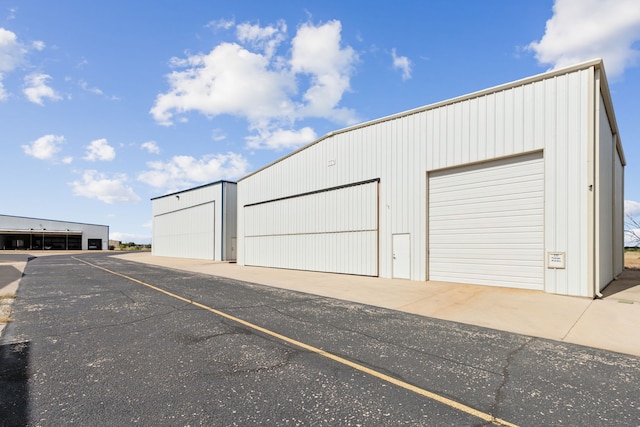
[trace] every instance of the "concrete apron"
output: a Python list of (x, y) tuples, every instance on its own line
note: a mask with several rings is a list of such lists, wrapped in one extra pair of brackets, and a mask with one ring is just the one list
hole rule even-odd
[(640, 269), (628, 269), (605, 290), (603, 299), (592, 300), (588, 298), (563, 296), (534, 291), (487, 286), (436, 282), (422, 282), (394, 279), (386, 279), (327, 273), (240, 266), (233, 263), (153, 256), (147, 252), (115, 255), (122, 259), (234, 279), (407, 312), (414, 314), (490, 328), (516, 333), (640, 356), (640, 334), (637, 329), (640, 324)]

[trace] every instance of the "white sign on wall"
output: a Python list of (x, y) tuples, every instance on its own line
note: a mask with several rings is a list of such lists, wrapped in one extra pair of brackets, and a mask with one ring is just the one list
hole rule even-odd
[(566, 269), (566, 252), (548, 252), (548, 256), (547, 267), (557, 269)]

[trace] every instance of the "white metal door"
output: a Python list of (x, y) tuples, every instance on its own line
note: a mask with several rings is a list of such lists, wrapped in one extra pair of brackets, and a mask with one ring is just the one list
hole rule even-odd
[(431, 280), (543, 290), (544, 281), (544, 166), (542, 152), (436, 172), (429, 173), (429, 279)]
[(392, 239), (393, 251), (393, 260), (392, 265), (393, 269), (392, 273), (394, 278), (405, 279), (410, 279), (410, 234), (394, 234)]
[(237, 258), (236, 251), (237, 243), (237, 239), (236, 237), (232, 237), (231, 240), (231, 252), (229, 258), (230, 261), (235, 261)]

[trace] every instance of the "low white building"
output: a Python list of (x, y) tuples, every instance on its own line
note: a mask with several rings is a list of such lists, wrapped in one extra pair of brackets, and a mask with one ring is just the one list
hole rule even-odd
[(4, 215), (0, 215), (0, 249), (5, 250), (108, 250), (109, 234), (109, 227), (105, 225), (99, 225), (53, 220)]
[(219, 181), (209, 184), (169, 194), (151, 199), (153, 220), (152, 255), (159, 256), (225, 261), (232, 261), (236, 259), (236, 183), (227, 181)]
[(242, 265), (319, 271), (372, 276), (501, 286), (537, 290), (558, 294), (594, 297), (623, 270), (623, 196), (625, 159), (602, 61), (594, 60), (333, 132), (238, 181), (238, 263)]

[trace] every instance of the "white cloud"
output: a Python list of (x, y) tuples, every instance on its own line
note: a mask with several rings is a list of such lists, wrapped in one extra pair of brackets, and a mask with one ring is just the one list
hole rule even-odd
[(82, 80), (78, 82), (78, 85), (84, 90), (91, 93), (98, 95), (104, 95), (103, 91), (100, 89), (96, 87), (90, 87), (88, 83), (85, 81), (83, 81)]
[(22, 63), (27, 52), (26, 48), (18, 40), (16, 34), (3, 28), (0, 28), (0, 73), (13, 71), (16, 67)]
[(225, 154), (207, 155), (199, 159), (189, 156), (175, 156), (168, 162), (155, 161), (146, 163), (150, 169), (139, 174), (137, 179), (153, 187), (167, 189), (171, 191), (190, 187), (196, 184), (212, 182), (223, 179), (235, 179), (247, 174), (248, 162), (242, 155), (230, 152)]
[(73, 181), (71, 184), (74, 194), (80, 196), (90, 198), (94, 198), (109, 204), (116, 202), (136, 202), (140, 201), (140, 197), (136, 195), (132, 188), (126, 185), (127, 177), (125, 174), (117, 174), (110, 178), (106, 175), (93, 170), (85, 170), (80, 181)]
[(219, 20), (214, 20), (209, 22), (209, 23), (205, 26), (210, 28), (227, 30), (231, 28), (235, 25), (235, 21), (233, 20), (227, 20), (221, 19)]
[(315, 131), (309, 127), (305, 127), (297, 131), (291, 130), (284, 130), (280, 129), (272, 132), (263, 129), (258, 135), (247, 137), (247, 147), (255, 149), (269, 149), (273, 150), (290, 149), (294, 149), (314, 141), (317, 137)]
[(629, 216), (633, 217), (640, 216), (640, 202), (629, 200), (625, 200), (624, 203), (624, 210), (625, 216)]
[(411, 78), (411, 61), (405, 56), (397, 56), (395, 47), (393, 50), (392, 48), (393, 67), (402, 71), (402, 79), (407, 80)]
[(149, 153), (156, 154), (160, 153), (160, 149), (157, 144), (153, 141), (149, 141), (141, 144), (141, 148), (149, 152)]
[(86, 81), (80, 80), (78, 83), (79, 87), (85, 91), (96, 95), (104, 97), (106, 99), (110, 100), (117, 101), (120, 99), (118, 96), (108, 95), (103, 92), (104, 91), (97, 87), (90, 86)]
[(545, 34), (540, 40), (530, 43), (528, 48), (534, 51), (537, 59), (541, 64), (549, 64), (555, 69), (596, 58), (604, 58), (607, 73), (614, 77), (621, 75), (626, 67), (634, 65), (640, 52), (634, 48), (640, 39), (640, 6), (637, 0), (556, 0), (553, 9), (553, 16), (547, 21)]
[(8, 96), (3, 84), (4, 74), (12, 71), (23, 62), (27, 51), (23, 45), (18, 40), (16, 34), (3, 28), (0, 28), (0, 101), (6, 100)]
[(0, 101), (3, 101), (7, 99), (8, 97), (7, 93), (2, 82), (3, 76), (1, 72), (0, 75)]
[(335, 20), (320, 26), (306, 24), (300, 27), (292, 43), (292, 51), (291, 66), (292, 72), (310, 75), (310, 86), (302, 97), (306, 102), (299, 113), (304, 116), (329, 118), (343, 123), (352, 124), (355, 119), (353, 112), (347, 109), (336, 108), (344, 93), (350, 89), (350, 78), (354, 68), (354, 64), (358, 61), (358, 54), (350, 47), (341, 48), (341, 23)]
[(53, 159), (56, 153), (60, 151), (61, 147), (65, 140), (63, 136), (54, 135), (48, 134), (50, 135), (45, 135), (37, 139), (29, 145), (22, 145), (25, 154), (41, 160), (48, 160)]
[(31, 73), (24, 78), (25, 86), (23, 92), (30, 102), (40, 105), (44, 105), (43, 100), (47, 98), (54, 101), (62, 99), (52, 88), (47, 85), (47, 81), (51, 79), (49, 75), (41, 73)]
[(168, 76), (172, 89), (167, 93), (158, 95), (151, 112), (157, 122), (164, 125), (170, 125), (174, 114), (195, 111), (210, 117), (222, 114), (230, 114), (244, 117), (252, 122), (282, 116), (292, 111), (292, 106), (286, 94), (294, 90), (293, 82), (288, 76), (268, 70), (268, 60), (260, 54), (252, 53), (236, 44), (224, 43), (215, 48), (208, 54), (193, 55), (185, 60), (174, 60), (174, 65), (189, 66), (182, 71), (175, 71)]
[(32, 42), (32, 46), (35, 50), (40, 51), (44, 50), (46, 46), (44, 42), (39, 40), (37, 41)]
[[(259, 134), (276, 134), (272, 129), (292, 127), (296, 121), (308, 118), (322, 118), (334, 120), (342, 124), (354, 124), (357, 120), (354, 111), (338, 106), (344, 94), (350, 87), (350, 81), (358, 56), (350, 46), (342, 47), (340, 21), (332, 21), (322, 25), (304, 24), (298, 28), (289, 50), (283, 49), (291, 57), (277, 56), (276, 52), (286, 38), (286, 24), (281, 21), (277, 25), (264, 27), (242, 23), (235, 28), (239, 43), (221, 43), (205, 54), (201, 53), (171, 60), (174, 71), (167, 76), (170, 87), (169, 92), (158, 94), (150, 113), (159, 124), (168, 126), (184, 118), (185, 113), (196, 112), (209, 117), (225, 114), (241, 117), (247, 120), (249, 129), (258, 133), (255, 140), (266, 139)], [(272, 144), (258, 143), (256, 147), (271, 148)], [(308, 133), (304, 130), (291, 132)]]
[(240, 42), (249, 43), (251, 46), (264, 52), (267, 58), (271, 58), (274, 54), (277, 48), (286, 38), (286, 33), (287, 27), (285, 21), (279, 21), (277, 26), (260, 27), (259, 25), (252, 25), (247, 23), (241, 24), (237, 26), (237, 37)]
[(107, 139), (103, 139), (93, 140), (87, 148), (85, 157), (83, 159), (90, 161), (110, 161), (114, 159), (116, 155), (115, 150), (112, 146), (109, 145)]
[(212, 130), (211, 137), (213, 141), (217, 142), (225, 140), (227, 137), (223, 130), (218, 128)]

